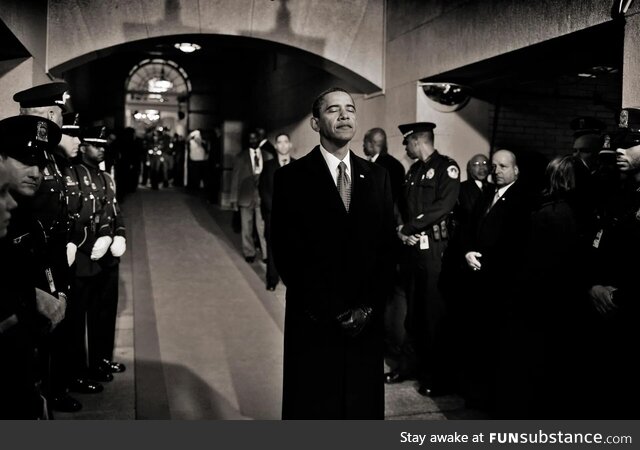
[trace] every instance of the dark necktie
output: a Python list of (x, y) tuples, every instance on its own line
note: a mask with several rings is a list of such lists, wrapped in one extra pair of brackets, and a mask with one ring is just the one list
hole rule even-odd
[(259, 164), (260, 162), (257, 149), (256, 151), (255, 149), (254, 158), (254, 174), (259, 174)]
[(346, 172), (346, 164), (341, 161), (338, 166), (337, 187), (340, 195), (347, 211), (349, 211), (350, 200), (351, 194), (351, 183), (349, 177)]

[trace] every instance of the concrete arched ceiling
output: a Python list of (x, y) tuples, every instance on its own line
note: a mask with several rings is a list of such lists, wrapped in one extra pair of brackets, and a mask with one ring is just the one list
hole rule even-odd
[(49, 70), (53, 72), (68, 68), (76, 61), (97, 58), (101, 51), (119, 45), (151, 38), (184, 35), (207, 35), (240, 36), (278, 43), (315, 55), (351, 72), (365, 82), (360, 84), (364, 92), (373, 92), (383, 88), (385, 38), (384, 34), (385, 12), (384, 0), (184, 0), (49, 0), (47, 57)]

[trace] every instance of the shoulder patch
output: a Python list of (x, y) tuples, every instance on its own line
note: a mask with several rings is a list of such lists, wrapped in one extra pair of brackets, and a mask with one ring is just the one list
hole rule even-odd
[(448, 174), (450, 178), (457, 179), (459, 176), (459, 170), (457, 166), (455, 165), (450, 165), (447, 169), (447, 174)]

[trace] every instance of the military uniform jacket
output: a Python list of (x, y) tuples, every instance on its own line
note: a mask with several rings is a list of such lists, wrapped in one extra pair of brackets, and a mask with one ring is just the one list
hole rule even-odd
[(627, 182), (609, 201), (609, 212), (607, 220), (596, 234), (592, 242), (592, 249), (596, 269), (591, 276), (593, 286), (597, 284), (615, 286), (618, 290), (615, 295), (616, 302), (625, 309), (632, 308), (637, 314), (639, 291), (637, 280), (640, 269), (640, 261), (638, 257), (640, 250), (640, 183)]
[(85, 164), (78, 164), (73, 166), (81, 193), (81, 204), (74, 227), (72, 241), (78, 248), (76, 259), (76, 276), (85, 277), (96, 275), (104, 268), (116, 265), (119, 261), (108, 251), (99, 261), (94, 261), (90, 258), (93, 247), (97, 239), (104, 236), (120, 236), (125, 237), (125, 229), (122, 216), (116, 198), (115, 184), (112, 178), (108, 173)]
[(46, 244), (45, 251), (55, 274), (55, 283), (61, 291), (67, 293), (70, 284), (71, 276), (66, 257), (66, 247), (70, 234), (71, 224), (67, 204), (67, 191), (57, 158), (53, 155), (47, 153), (47, 163), (43, 170), (43, 179), (39, 189), (33, 199), (32, 210), (35, 217), (39, 222), (46, 236)]
[(458, 165), (453, 159), (435, 152), (424, 162), (418, 161), (412, 165), (406, 176), (403, 188), (403, 195), (399, 202), (400, 212), (402, 220), (402, 234), (409, 235), (425, 232), (432, 237), (432, 227), (439, 224), (451, 213), (457, 202), (460, 186), (459, 176), (460, 172)]

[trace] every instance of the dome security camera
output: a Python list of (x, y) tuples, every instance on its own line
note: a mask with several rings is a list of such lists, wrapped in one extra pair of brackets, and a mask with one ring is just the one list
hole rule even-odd
[(435, 82), (426, 82), (424, 83), (419, 83), (431, 107), (440, 112), (452, 112), (460, 110), (469, 102), (471, 95), (471, 88), (453, 83)]

